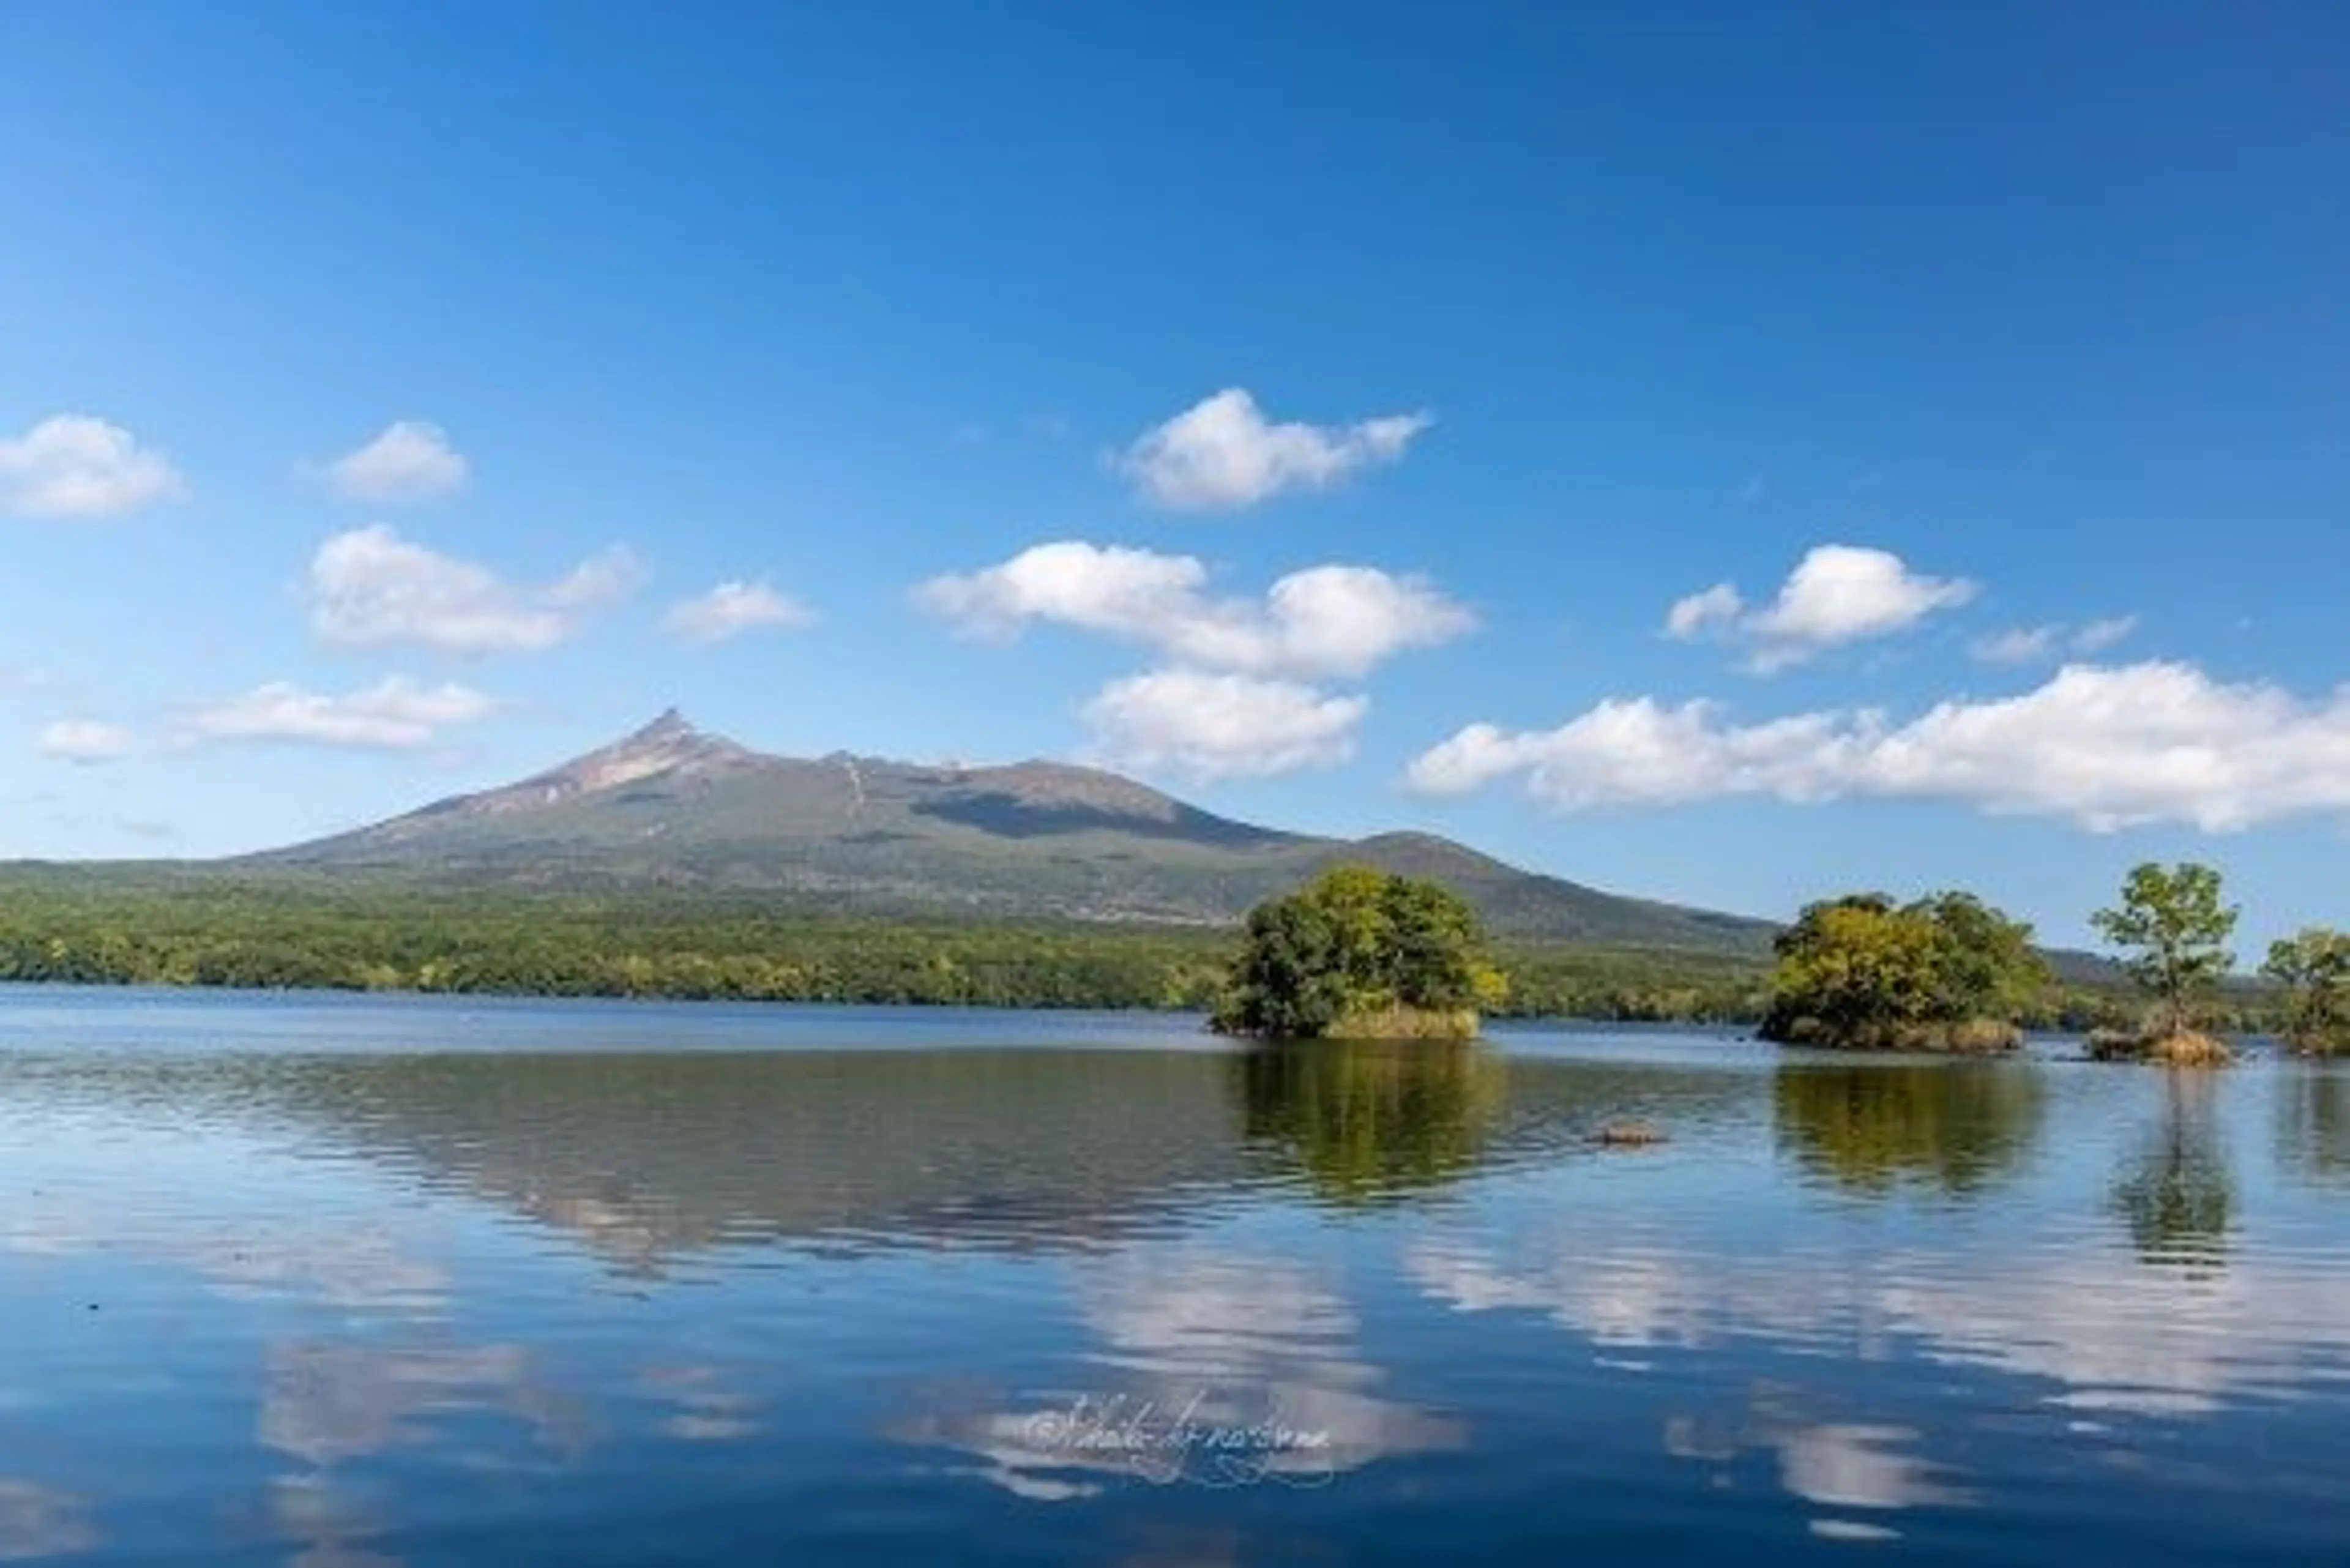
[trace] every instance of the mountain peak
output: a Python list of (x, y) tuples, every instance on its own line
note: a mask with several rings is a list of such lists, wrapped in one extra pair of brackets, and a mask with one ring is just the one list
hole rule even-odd
[(701, 732), (674, 706), (669, 706), (650, 721), (624, 737), (616, 745), (627, 745), (669, 742), (700, 737)]

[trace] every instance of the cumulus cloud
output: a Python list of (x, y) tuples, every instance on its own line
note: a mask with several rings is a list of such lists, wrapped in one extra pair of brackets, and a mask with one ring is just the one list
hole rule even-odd
[(1875, 711), (1817, 711), (1745, 726), (1730, 722), (1721, 705), (1700, 701), (1669, 707), (1649, 698), (1606, 701), (1555, 731), (1515, 732), (1473, 723), (1413, 761), (1409, 782), (1427, 793), (1457, 794), (1515, 775), (1534, 797), (1562, 809), (1656, 806), (1730, 796), (1763, 796), (1798, 804), (1856, 797), (1954, 802), (1996, 815), (2055, 815), (2097, 832), (2173, 822), (2221, 833), (2299, 815), (2350, 813), (2350, 687), (2308, 701), (2265, 682), (2224, 683), (2185, 663), (2147, 662), (2119, 667), (2068, 665), (2034, 691), (2000, 700), (1948, 700), (1903, 725)]
[(593, 613), (627, 596), (642, 577), (633, 555), (619, 546), (591, 557), (557, 582), (535, 590), (510, 586), (483, 566), (447, 556), (404, 539), (389, 526), (379, 524), (337, 534), (322, 543), (311, 564), (308, 585), (313, 630), (328, 644), (348, 648), (412, 645), (459, 654), (542, 650), (572, 637)]
[(36, 739), (36, 749), (43, 757), (80, 763), (96, 763), (116, 760), (130, 753), (135, 740), (129, 730), (112, 723), (85, 719), (57, 721), (44, 726)]
[(182, 477), (163, 454), (142, 446), (129, 431), (99, 419), (80, 415), (60, 415), (45, 420), (19, 438), (0, 438), (0, 511), (30, 517), (88, 518), (121, 514), (186, 493)]
[(182, 739), (193, 743), (276, 742), (362, 749), (412, 750), (430, 745), (448, 728), (476, 722), (495, 711), (494, 701), (475, 690), (451, 682), (431, 687), (403, 677), (393, 677), (340, 696), (315, 692), (291, 682), (269, 682), (237, 697), (194, 711), (182, 723)]
[(1342, 763), (1353, 754), (1355, 731), (1370, 706), (1367, 696), (1328, 694), (1305, 683), (1185, 670), (1164, 670), (1114, 680), (1088, 702), (1082, 714), (1092, 736), (1091, 755), (1102, 764), (1149, 774), (1177, 774), (1202, 783), (1234, 777), (1261, 777)]
[(666, 622), (673, 633), (695, 643), (714, 643), (763, 628), (788, 629), (803, 628), (812, 623), (814, 615), (803, 605), (764, 582), (723, 581), (705, 593), (678, 603), (669, 612)]
[(1975, 640), (1969, 650), (1980, 661), (1991, 664), (2022, 665), (2054, 659), (2065, 653), (2087, 657), (2110, 648), (2129, 637), (2137, 629), (2137, 617), (2126, 615), (2094, 620), (2074, 628), (2059, 624), (2009, 628)]
[(436, 424), (402, 420), (390, 424), (369, 442), (333, 462), (326, 472), (334, 489), (348, 500), (382, 504), (424, 501), (453, 493), (467, 484), (471, 472), (469, 460), (452, 446), (444, 431)]
[(1359, 472), (1399, 461), (1410, 441), (1434, 422), (1426, 410), (1377, 417), (1345, 425), (1319, 426), (1298, 421), (1270, 422), (1247, 389), (1233, 388), (1217, 392), (1139, 437), (1118, 458), (1117, 466), (1146, 501), (1177, 511), (1243, 508), (1285, 492), (1324, 490)]
[(1749, 609), (1735, 585), (1723, 583), (1678, 601), (1668, 613), (1667, 634), (1687, 641), (1709, 635), (1731, 635), (1752, 645), (1751, 667), (1765, 673), (1804, 661), (1827, 649), (1908, 631), (1935, 613), (1962, 606), (1975, 597), (1979, 587), (1964, 579), (1941, 579), (1916, 573), (1898, 556), (1881, 549), (1827, 544), (1812, 549), (1797, 565), (1771, 603)]
[(1473, 614), (1421, 580), (1363, 566), (1327, 565), (1292, 573), (1274, 582), (1263, 600), (1211, 597), (1207, 592), (1208, 569), (1196, 558), (1075, 541), (1037, 545), (996, 566), (970, 575), (936, 577), (915, 589), (916, 602), (973, 637), (1009, 638), (1035, 621), (1057, 623), (1141, 644), (1184, 666), (1268, 678), (1361, 676), (1399, 650), (1447, 641), (1474, 628)]

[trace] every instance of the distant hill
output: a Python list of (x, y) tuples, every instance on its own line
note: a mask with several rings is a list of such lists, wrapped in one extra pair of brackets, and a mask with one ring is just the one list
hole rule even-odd
[(1769, 922), (1608, 894), (1563, 879), (1525, 872), (1440, 836), (1402, 832), (1350, 841), (1282, 832), (1211, 815), (1116, 774), (1043, 761), (989, 767), (934, 767), (839, 753), (814, 760), (766, 755), (695, 728), (672, 710), (625, 738), (515, 784), (450, 798), (362, 829), (227, 863), (246, 871), (365, 874), (420, 884), (550, 889), (639, 888), (805, 897), (854, 907), (1100, 921), (1223, 924), (1334, 862), (1359, 862), (1443, 880), (1471, 898), (1497, 934), (1510, 939), (1756, 956), (1768, 951)]

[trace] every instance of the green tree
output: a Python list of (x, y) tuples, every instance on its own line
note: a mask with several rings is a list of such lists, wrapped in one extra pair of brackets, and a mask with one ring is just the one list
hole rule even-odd
[(2047, 965), (2033, 944), (2033, 927), (2013, 919), (1969, 893), (1952, 890), (1934, 894), (1909, 906), (1908, 912), (1927, 920), (1935, 931), (1936, 994), (1933, 1012), (1946, 1021), (1977, 1018), (2013, 1019), (2036, 1006), (2051, 978)]
[(1476, 1007), (1502, 1000), (1501, 980), (1486, 958), (1482, 934), (1473, 912), (1460, 897), (1438, 884), (1355, 866), (1335, 867), (1296, 892), (1267, 901), (1251, 912), (1212, 1023), (1222, 1032), (1279, 1039), (1316, 1037), (1358, 1030), (1429, 1027), (1446, 1033), (1473, 1030)]
[(2124, 967), (2156, 1001), (2158, 1033), (2177, 1033), (2189, 1028), (2193, 1002), (2233, 967), (2234, 956), (2228, 947), (2241, 911), (2222, 902), (2222, 880), (2217, 869), (2192, 862), (2168, 867), (2147, 862), (2134, 868), (2126, 880), (2118, 908), (2095, 911), (2091, 923), (2109, 944), (2129, 950)]
[(2047, 980), (2045, 966), (2031, 944), (2031, 929), (1965, 893), (1945, 892), (1898, 908), (1883, 893), (1852, 895), (1812, 904), (1775, 940), (1771, 1004), (1762, 1030), (1764, 1037), (1792, 1043), (1859, 1046), (2014, 1044), (2013, 1023), (2034, 1004)]
[(1341, 946), (1331, 913), (1313, 900), (1294, 897), (1262, 904), (1248, 916), (1240, 956), (1235, 960), (1230, 991), (1216, 1014), (1216, 1026), (1228, 1032), (1279, 1038), (1313, 1037), (1326, 1033), (1347, 1010), (1348, 998)]
[(2350, 1047), (2350, 935), (2328, 928), (2312, 927), (2272, 943), (2261, 972), (2285, 989), (2285, 1038), (2293, 1050), (2328, 1055)]

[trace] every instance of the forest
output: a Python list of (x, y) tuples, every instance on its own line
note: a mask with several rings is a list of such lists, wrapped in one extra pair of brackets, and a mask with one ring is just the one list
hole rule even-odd
[[(1206, 1011), (1220, 996), (1237, 933), (1227, 928), (837, 915), (762, 898), (678, 894), (434, 893), (383, 884), (336, 884), (213, 874), (170, 877), (15, 867), (0, 871), (0, 981), (462, 993)], [(1773, 999), (1769, 961), (1676, 951), (1498, 943), (1491, 957), (1506, 980), (1506, 999), (1484, 1007), (1489, 1017), (1754, 1025)], [(2052, 985), (2022, 1017), (2028, 1027), (2080, 1030), (2128, 1019), (2134, 1004), (2119, 983)], [(2230, 1028), (2265, 1028), (2279, 1003), (2270, 992), (2238, 985), (2213, 1003)]]

